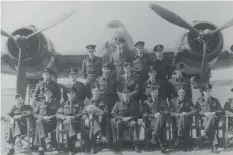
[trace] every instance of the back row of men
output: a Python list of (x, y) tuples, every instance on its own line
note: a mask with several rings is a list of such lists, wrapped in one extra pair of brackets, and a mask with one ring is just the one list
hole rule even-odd
[[(191, 103), (192, 93), (190, 80), (183, 77), (183, 66), (180, 64), (173, 65), (177, 76), (168, 80), (171, 76), (168, 67), (164, 63), (162, 58), (163, 45), (158, 45), (154, 48), (157, 58), (151, 61), (144, 51), (144, 42), (138, 42), (134, 45), (138, 51), (132, 62), (132, 57), (126, 55), (129, 53), (122, 51), (124, 44), (124, 39), (120, 38), (116, 38), (117, 51), (111, 54), (110, 59), (110, 63), (103, 63), (99, 57), (94, 56), (95, 45), (88, 45), (89, 56), (83, 62), (82, 70), (86, 80), (86, 84), (76, 81), (78, 70), (73, 68), (69, 69), (68, 73), (71, 80), (66, 86), (60, 86), (50, 78), (54, 73), (51, 69), (47, 68), (43, 69), (43, 81), (37, 84), (34, 95), (35, 102), (34, 115), (37, 119), (36, 124), (39, 138), (45, 141), (48, 150), (51, 148), (49, 139), (47, 135), (48, 131), (54, 127), (55, 120), (49, 121), (56, 118), (63, 120), (68, 136), (67, 148), (71, 154), (73, 150), (73, 141), (75, 140), (76, 128), (80, 117), (86, 120), (93, 120), (92, 118), (98, 111), (98, 116), (111, 115), (116, 121), (112, 125), (116, 126), (116, 147), (118, 151), (121, 146), (124, 127), (128, 127), (133, 133), (133, 148), (138, 152), (140, 152), (138, 140), (138, 128), (137, 119), (143, 115), (143, 118), (149, 120), (151, 125), (154, 129), (153, 140), (158, 140), (161, 145), (161, 151), (165, 152), (162, 132), (165, 126), (166, 116), (170, 115), (174, 117), (174, 126), (178, 130), (174, 130), (174, 135), (176, 135), (176, 147), (183, 141), (183, 144), (187, 144), (187, 134), (189, 133), (192, 116), (196, 113), (203, 117), (205, 126), (205, 133), (201, 138), (210, 138), (213, 148), (213, 152), (217, 153), (217, 146), (218, 142), (216, 132), (218, 116), (223, 113), (222, 107), (217, 99), (211, 96), (212, 85), (208, 84), (204, 85), (202, 90), (204, 95), (197, 100), (196, 107)], [(98, 133), (101, 137), (105, 142), (104, 130), (99, 123), (101, 119), (95, 120), (90, 134), (91, 136), (92, 153), (96, 152), (93, 141)], [(15, 133), (10, 132), (8, 141), (12, 143), (12, 138), (19, 133), (12, 129)], [(52, 100), (60, 103), (61, 95), (64, 101), (61, 104), (49, 104)], [(92, 107), (85, 106), (83, 111), (83, 105), (94, 105), (99, 108), (101, 112)], [(15, 106), (10, 114), (19, 112)], [(38, 152), (43, 152), (42, 142)], [(185, 145), (185, 151), (189, 147)], [(92, 92), (90, 88), (94, 88)], [(86, 118), (84, 114), (88, 114)], [(29, 115), (25, 114), (25, 117)]]

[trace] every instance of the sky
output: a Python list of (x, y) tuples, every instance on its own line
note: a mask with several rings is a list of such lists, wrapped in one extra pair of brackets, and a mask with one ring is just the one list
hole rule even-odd
[[(1, 2), (2, 15), (2, 28), (8, 32), (12, 32), (18, 28), (27, 25), (34, 25), (39, 28), (42, 28), (53, 20), (59, 19), (60, 16), (72, 10), (76, 10), (76, 14), (71, 17), (62, 23), (44, 32), (44, 33), (54, 44), (56, 51), (63, 52), (60, 54), (70, 54), (65, 51), (79, 51), (85, 48), (86, 45), (91, 43), (99, 45), (103, 40), (105, 34), (108, 21), (113, 20), (120, 20), (124, 25), (132, 37), (134, 41), (142, 40), (146, 42), (146, 47), (151, 48), (160, 43), (166, 47), (171, 48), (175, 46), (184, 32), (188, 31), (176, 26), (164, 20), (153, 12), (149, 7), (150, 2), (69, 2), (53, 2)], [(195, 20), (202, 20), (212, 22), (219, 27), (233, 18), (233, 2), (195, 2), (155, 2), (158, 4), (176, 13), (190, 23)], [(232, 38), (233, 34), (233, 27), (223, 30), (224, 41), (225, 47), (228, 48), (233, 44)], [(2, 88), (10, 88), (15, 87), (15, 76), (1, 75), (2, 79)], [(229, 69), (226, 71), (222, 71), (214, 72), (213, 78), (219, 79), (233, 77), (233, 69)], [(1, 37), (2, 46), (5, 42), (6, 38)]]
[[(50, 29), (44, 33), (54, 43), (55, 48), (59, 53), (61, 50), (63, 55), (66, 51), (83, 49), (88, 43), (101, 44), (106, 28), (106, 24), (111, 20), (120, 20), (125, 26), (131, 35), (134, 41), (143, 40), (146, 42), (146, 47), (150, 48), (155, 46), (156, 44), (160, 43), (165, 45), (165, 47), (171, 48), (175, 46), (184, 32), (188, 31), (176, 26), (164, 20), (153, 12), (149, 7), (150, 2), (103, 2), (71, 2), (2, 2), (2, 28), (7, 31), (11, 32), (22, 26), (33, 24), (39, 28), (41, 28), (52, 20), (57, 20), (61, 15), (75, 9), (77, 13), (62, 23), (53, 28)], [(199, 2), (155, 2), (158, 4), (176, 13), (190, 23), (195, 20), (203, 20), (211, 22), (218, 26), (220, 26), (227, 22), (233, 18), (233, 2)], [(225, 45), (228, 47), (232, 44), (233, 27), (223, 31)], [(2, 36), (2, 44), (6, 40)]]

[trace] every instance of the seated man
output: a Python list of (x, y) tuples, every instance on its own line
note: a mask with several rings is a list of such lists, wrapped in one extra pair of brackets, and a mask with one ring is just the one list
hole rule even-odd
[(125, 87), (122, 92), (122, 96), (123, 100), (120, 101), (115, 104), (112, 110), (112, 117), (116, 120), (115, 124), (111, 123), (112, 124), (112, 128), (115, 127), (116, 127), (116, 141), (115, 143), (116, 147), (116, 151), (118, 151), (121, 149), (122, 145), (123, 132), (126, 127), (133, 133), (133, 148), (137, 153), (141, 152), (139, 148), (139, 126), (137, 122), (137, 121), (141, 114), (140, 113), (139, 105), (134, 103), (132, 99), (131, 101), (129, 97), (130, 91), (130, 90)]
[(218, 140), (217, 133), (217, 129), (219, 122), (219, 117), (222, 113), (223, 115), (223, 110), (219, 101), (215, 98), (211, 96), (212, 89), (212, 85), (210, 84), (205, 84), (202, 89), (203, 95), (203, 96), (196, 101), (196, 106), (199, 111), (198, 113), (201, 117), (205, 128), (204, 133), (200, 138), (202, 139), (206, 139), (207, 137), (210, 141), (212, 146), (212, 153), (218, 154), (220, 152), (217, 150)]
[[(229, 118), (228, 123), (228, 130), (231, 132), (233, 132), (233, 98), (229, 98), (226, 102), (224, 106), (225, 114), (228, 115)], [(231, 90), (233, 93), (233, 88)]]
[(82, 117), (83, 105), (84, 104), (80, 101), (79, 103), (77, 98), (76, 100), (76, 87), (71, 87), (67, 89), (68, 94), (68, 99), (59, 109), (57, 113), (57, 119), (58, 119), (62, 120), (65, 127), (65, 129), (67, 137), (67, 141), (65, 144), (66, 148), (68, 149), (69, 155), (72, 155), (74, 151), (74, 142), (76, 141), (77, 137), (77, 132), (79, 128), (77, 128), (81, 126), (80, 118)]
[(168, 106), (166, 102), (159, 99), (159, 96), (158, 89), (154, 89), (151, 93), (151, 98), (147, 99), (143, 105), (143, 118), (147, 120), (145, 121), (149, 121), (150, 125), (154, 129), (153, 132), (152, 137), (153, 135), (152, 143), (156, 143), (156, 140), (158, 140), (161, 147), (161, 152), (165, 154), (166, 150), (164, 147), (164, 131), (166, 123), (166, 119), (169, 112)]
[[(107, 112), (107, 105), (102, 105), (98, 100), (99, 92), (98, 88), (94, 88), (92, 92), (93, 96), (92, 99), (86, 101), (83, 113), (84, 113), (83, 118), (85, 123), (85, 127), (90, 128), (89, 136), (86, 135), (84, 143), (88, 150), (89, 150), (89, 148), (88, 144), (91, 144), (91, 152), (92, 154), (96, 153), (96, 150), (95, 146), (97, 134), (98, 135), (100, 136), (102, 141), (105, 142), (106, 140), (102, 132), (101, 124), (103, 123), (104, 119), (103, 119), (106, 115), (105, 116), (105, 112)], [(88, 141), (92, 140), (91, 141), (91, 142)]]
[(186, 93), (184, 89), (182, 88), (181, 87), (178, 91), (178, 97), (173, 99), (171, 105), (171, 111), (170, 113), (172, 117), (174, 117), (175, 120), (176, 132), (174, 133), (177, 137), (175, 144), (176, 148), (177, 147), (181, 144), (181, 141), (183, 141), (183, 147), (184, 151), (190, 151), (189, 147), (188, 149), (188, 143), (189, 145), (188, 139), (190, 132), (191, 126), (193, 121), (192, 116), (196, 114), (197, 111), (196, 110), (192, 102), (187, 98), (185, 98)]
[(23, 134), (27, 133), (27, 125), (26, 118), (31, 117), (32, 115), (32, 107), (31, 109), (30, 105), (25, 105), (23, 99), (18, 93), (15, 97), (17, 103), (14, 105), (13, 106), (10, 111), (7, 115), (6, 117), (9, 118), (10, 122), (9, 130), (8, 133), (6, 141), (10, 144), (10, 147), (7, 154), (14, 154), (14, 145), (17, 137), (18, 137)]
[(51, 88), (47, 87), (44, 90), (45, 101), (41, 102), (37, 104), (34, 110), (34, 116), (37, 120), (36, 121), (36, 129), (39, 139), (39, 154), (44, 154), (44, 150), (43, 145), (44, 141), (46, 143), (46, 147), (47, 151), (52, 151), (51, 139), (49, 138), (48, 133), (52, 132), (56, 127), (57, 122), (56, 118), (56, 114), (59, 107), (60, 103), (53, 99), (53, 93)]

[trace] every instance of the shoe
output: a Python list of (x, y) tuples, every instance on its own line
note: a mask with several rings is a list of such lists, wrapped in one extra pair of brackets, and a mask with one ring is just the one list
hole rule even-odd
[(141, 153), (141, 151), (139, 147), (137, 146), (135, 146), (134, 149), (136, 153)]
[(91, 154), (96, 154), (97, 152), (95, 148), (92, 148), (91, 150)]
[(221, 152), (218, 151), (216, 146), (214, 146), (211, 152), (215, 154), (219, 154)]
[(188, 152), (191, 151), (191, 148), (189, 148), (185, 147), (183, 150), (184, 152)]
[(51, 144), (47, 144), (46, 146), (46, 150), (50, 152), (53, 150), (52, 145)]
[(7, 151), (7, 155), (11, 155), (15, 153), (13, 152), (15, 152), (13, 148), (12, 148)]
[(41, 145), (38, 150), (38, 155), (44, 155), (44, 149)]
[(70, 155), (74, 155), (72, 154), (74, 153), (69, 151), (68, 154)]
[(166, 153), (166, 149), (162, 147), (161, 149), (161, 153)]

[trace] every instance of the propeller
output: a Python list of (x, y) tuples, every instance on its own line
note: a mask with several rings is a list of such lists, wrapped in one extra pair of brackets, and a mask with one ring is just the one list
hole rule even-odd
[(209, 78), (209, 66), (207, 58), (208, 42), (211, 38), (210, 37), (224, 29), (233, 26), (233, 19), (232, 19), (219, 28), (218, 28), (215, 30), (211, 31), (207, 29), (203, 31), (200, 31), (195, 28), (192, 26), (179, 16), (172, 12), (158, 5), (154, 4), (150, 4), (150, 6), (149, 6), (154, 12), (167, 21), (173, 24), (186, 29), (194, 32), (197, 34), (197, 38), (203, 45), (203, 56), (201, 70), (201, 80), (202, 84), (209, 81), (207, 81)]
[(23, 50), (25, 53), (27, 57), (27, 54), (25, 50), (24, 51), (23, 46), (25, 42), (26, 41), (37, 34), (49, 29), (62, 22), (67, 19), (75, 13), (75, 11), (71, 11), (71, 12), (62, 16), (59, 20), (50, 22), (46, 27), (31, 34), (25, 37), (26, 36), (20, 36), (18, 35), (14, 36), (8, 33), (2, 29), (1, 30), (1, 35), (4, 36), (9, 37), (9, 38), (14, 40), (15, 43), (18, 48), (19, 52), (18, 67), (17, 72), (16, 89), (16, 93), (19, 94), (25, 99), (27, 83), (26, 74), (26, 68), (24, 63)]
[(210, 33), (211, 36), (215, 34), (216, 33), (220, 32), (220, 31), (229, 27), (233, 26), (233, 19), (230, 20), (230, 21), (226, 23), (222, 26), (214, 30)]
[(154, 4), (150, 4), (150, 8), (161, 17), (169, 22), (174, 24), (178, 26), (186, 29), (192, 31), (197, 32), (195, 33), (199, 34), (199, 31), (188, 23), (183, 19), (179, 16), (172, 12), (158, 5)]

